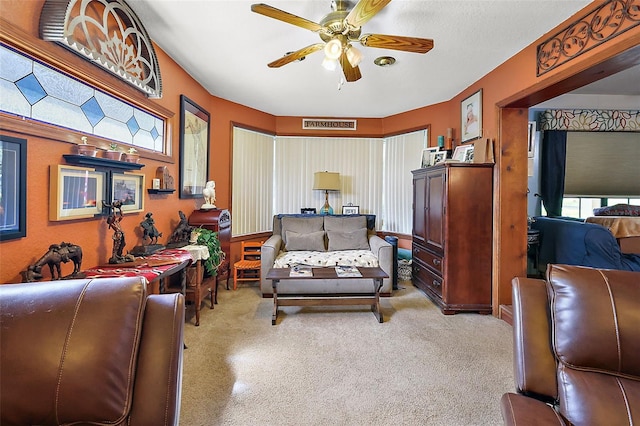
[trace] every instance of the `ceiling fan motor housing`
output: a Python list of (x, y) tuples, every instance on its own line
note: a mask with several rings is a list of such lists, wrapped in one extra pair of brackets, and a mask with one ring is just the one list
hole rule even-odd
[(327, 42), (336, 37), (336, 35), (341, 35), (346, 31), (348, 31), (344, 35), (348, 41), (357, 41), (361, 34), (361, 28), (346, 28), (345, 19), (349, 12), (345, 10), (337, 10), (339, 11), (330, 12), (318, 23), (327, 30), (319, 33), (319, 35), (323, 41)]

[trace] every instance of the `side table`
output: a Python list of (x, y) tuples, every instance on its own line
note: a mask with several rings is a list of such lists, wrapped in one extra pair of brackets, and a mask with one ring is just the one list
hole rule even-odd
[(217, 291), (216, 287), (211, 285), (213, 280), (204, 280), (204, 274), (203, 261), (207, 260), (210, 255), (206, 246), (202, 245), (189, 245), (181, 248), (190, 252), (193, 259), (193, 265), (188, 268), (187, 275), (186, 293), (185, 296), (187, 301), (192, 301), (195, 306), (195, 325), (199, 327), (200, 313), (201, 305), (208, 293), (210, 297), (210, 309), (214, 309), (214, 300), (217, 299), (216, 295)]

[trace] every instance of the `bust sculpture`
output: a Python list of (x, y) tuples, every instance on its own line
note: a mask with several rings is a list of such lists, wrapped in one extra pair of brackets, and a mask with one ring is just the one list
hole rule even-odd
[(216, 209), (215, 202), (216, 197), (215, 186), (215, 181), (212, 180), (207, 182), (205, 187), (203, 190), (203, 194), (205, 202), (201, 207), (201, 209)]

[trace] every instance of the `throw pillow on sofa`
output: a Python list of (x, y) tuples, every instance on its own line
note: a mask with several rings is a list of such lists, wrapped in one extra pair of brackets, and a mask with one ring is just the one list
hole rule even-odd
[(291, 231), (285, 231), (286, 237), (285, 249), (288, 251), (325, 251), (324, 231), (319, 231), (308, 233), (299, 233)]
[(329, 216), (325, 216), (324, 221), (324, 231), (335, 231), (348, 232), (356, 230), (362, 228), (367, 228), (367, 223), (366, 216), (335, 217)]
[(287, 237), (286, 235), (287, 231), (292, 231), (301, 234), (306, 234), (319, 231), (323, 231), (323, 217), (319, 216), (320, 217), (309, 217), (305, 218), (293, 217), (284, 217), (281, 219), (282, 229), (281, 235), (284, 243), (287, 244)]
[(367, 237), (367, 228), (362, 228), (351, 232), (331, 231), (327, 231), (328, 243), (328, 251), (351, 250), (370, 250), (370, 248)]

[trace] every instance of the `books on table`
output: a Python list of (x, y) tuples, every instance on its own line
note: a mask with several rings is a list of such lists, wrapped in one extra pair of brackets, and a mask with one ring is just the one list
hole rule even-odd
[(336, 266), (335, 269), (336, 273), (338, 277), (362, 277), (362, 275), (358, 269), (354, 266)]
[(313, 276), (312, 269), (310, 266), (298, 265), (297, 266), (293, 266), (290, 270), (290, 276), (293, 277), (308, 277)]

